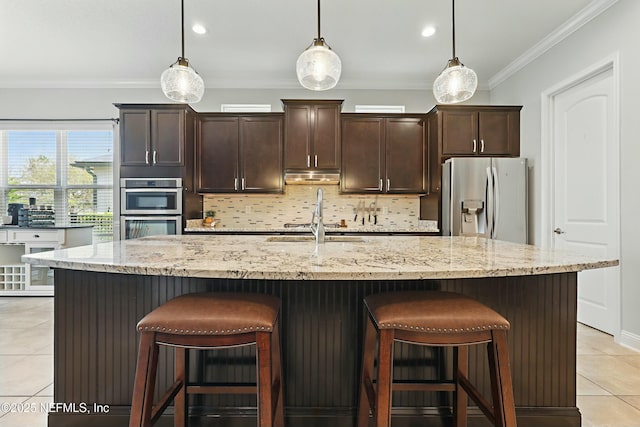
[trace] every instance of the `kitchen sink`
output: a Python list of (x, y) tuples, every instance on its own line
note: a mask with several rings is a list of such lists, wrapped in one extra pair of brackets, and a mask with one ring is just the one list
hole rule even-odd
[[(266, 239), (267, 242), (310, 242), (315, 241), (315, 237), (310, 235), (282, 235), (278, 236), (271, 236)], [(355, 243), (364, 242), (364, 238), (357, 236), (325, 236), (325, 242), (350, 242)]]

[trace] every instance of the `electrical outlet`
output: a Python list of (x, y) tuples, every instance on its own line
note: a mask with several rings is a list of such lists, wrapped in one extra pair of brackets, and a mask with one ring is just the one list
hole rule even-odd
[(389, 213), (388, 207), (387, 206), (383, 206), (382, 209), (382, 213), (385, 215)]
[(248, 205), (246, 206), (245, 207), (245, 213), (248, 214), (252, 213), (252, 206)]

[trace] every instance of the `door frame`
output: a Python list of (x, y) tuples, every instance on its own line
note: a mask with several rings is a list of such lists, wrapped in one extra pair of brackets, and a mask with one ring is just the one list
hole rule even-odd
[[(541, 201), (540, 206), (541, 230), (541, 246), (546, 247), (553, 247), (554, 196), (554, 160), (553, 155), (555, 146), (554, 135), (554, 121), (555, 97), (560, 94), (604, 72), (611, 70), (613, 82), (613, 111), (612, 111), (614, 127), (612, 131), (615, 148), (615, 163), (619, 166), (615, 175), (616, 185), (617, 215), (616, 228), (618, 257), (621, 253), (621, 204), (620, 181), (620, 65), (619, 52), (617, 51), (612, 54), (570, 76), (562, 81), (542, 92), (541, 97), (541, 160), (540, 164), (541, 180)], [(615, 342), (619, 341), (621, 330), (621, 291), (620, 268), (618, 274), (618, 288), (614, 290), (616, 294), (615, 303), (614, 336)]]

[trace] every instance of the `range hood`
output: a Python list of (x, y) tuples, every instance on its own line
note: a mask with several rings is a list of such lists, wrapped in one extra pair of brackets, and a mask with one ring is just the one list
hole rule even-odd
[(339, 172), (315, 171), (294, 171), (294, 172), (285, 172), (285, 184), (292, 185), (334, 185), (339, 183), (340, 176)]

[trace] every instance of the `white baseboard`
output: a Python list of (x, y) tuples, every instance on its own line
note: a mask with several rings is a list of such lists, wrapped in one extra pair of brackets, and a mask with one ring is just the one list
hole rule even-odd
[(639, 335), (623, 330), (617, 338), (618, 344), (625, 346), (632, 349), (640, 352), (640, 335)]

